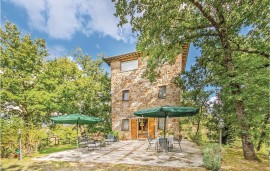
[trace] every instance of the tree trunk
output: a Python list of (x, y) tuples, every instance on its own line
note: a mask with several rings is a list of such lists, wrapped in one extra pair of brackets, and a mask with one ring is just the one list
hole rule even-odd
[(249, 126), (246, 124), (244, 114), (244, 108), (243, 101), (237, 101), (236, 104), (236, 108), (237, 118), (241, 128), (241, 133), (242, 143), (243, 151), (245, 159), (250, 160), (256, 160), (258, 159), (255, 153), (254, 146), (251, 140), (251, 137), (249, 131)]
[[(237, 119), (241, 129), (241, 132), (242, 146), (245, 159), (250, 160), (257, 160), (257, 157), (255, 153), (254, 146), (251, 140), (251, 136), (249, 131), (249, 127), (247, 123), (246, 124), (246, 120), (244, 112), (244, 102), (241, 100), (236, 100), (235, 104), (236, 110)], [(236, 77), (234, 70), (234, 65), (232, 56), (232, 52), (227, 32), (223, 28), (219, 31), (221, 43), (224, 50), (224, 61), (226, 68), (228, 72), (228, 76), (232, 79)], [(241, 95), (241, 85), (235, 82), (231, 82), (230, 85), (232, 92), (231, 92), (235, 97)]]
[(197, 123), (197, 128), (195, 136), (196, 138), (199, 132), (201, 119), (202, 111), (202, 107), (200, 107), (199, 119)]

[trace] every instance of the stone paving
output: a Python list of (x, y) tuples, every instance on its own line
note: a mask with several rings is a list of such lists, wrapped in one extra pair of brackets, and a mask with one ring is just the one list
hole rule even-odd
[(87, 148), (82, 148), (78, 150), (69, 150), (61, 152), (54, 153), (49, 155), (38, 158), (34, 158), (34, 160), (42, 161), (46, 160), (61, 161), (89, 162), (103, 163), (122, 164), (130, 164), (141, 165), (158, 166), (181, 167), (200, 167), (203, 165), (202, 158), (202, 153), (199, 147), (194, 143), (185, 139), (181, 141), (182, 152), (177, 144), (175, 144), (172, 152), (165, 153), (163, 152), (156, 152), (154, 147), (148, 148), (148, 140), (132, 140), (116, 142), (108, 146), (93, 150), (88, 151)]

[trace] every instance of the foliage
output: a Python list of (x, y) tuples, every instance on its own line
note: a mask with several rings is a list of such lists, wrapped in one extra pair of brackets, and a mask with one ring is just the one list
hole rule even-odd
[(203, 162), (205, 167), (210, 170), (214, 170), (215, 171), (220, 170), (220, 165), (218, 156), (219, 152), (219, 148), (218, 144), (207, 144), (203, 149)]
[(31, 155), (31, 153), (36, 152), (41, 144), (42, 144), (43, 139), (47, 137), (46, 131), (45, 130), (40, 128), (33, 125), (25, 127), (24, 121), (19, 117), (14, 116), (9, 119), (1, 118), (1, 132), (0, 130), (1, 136), (1, 157), (10, 157), (10, 155), (15, 153), (16, 150), (19, 149), (19, 129), (20, 129), (22, 141), (22, 145), (23, 155), (28, 156), (26, 155)]
[[(77, 95), (77, 85), (76, 81), (80, 76), (82, 74), (77, 65), (76, 62), (72, 61), (66, 57), (60, 57), (51, 61), (44, 61), (44, 69), (40, 76), (40, 81), (39, 88), (44, 90), (47, 94), (49, 100), (45, 103), (47, 112), (49, 116), (53, 113), (65, 114), (66, 113), (75, 113), (79, 112), (78, 105), (78, 101), (76, 97)], [(44, 120), (49, 122), (49, 117)]]
[(44, 117), (45, 113), (44, 108), (44, 103), (47, 99), (46, 98), (46, 92), (38, 89), (37, 86), (39, 82), (38, 77), (43, 67), (43, 58), (48, 55), (46, 48), (45, 41), (41, 39), (32, 40), (29, 35), (21, 37), (19, 31), (15, 25), (8, 22), (5, 24), (6, 30), (4, 31), (0, 28), (1, 38), (1, 49), (0, 47), (1, 54), (0, 58), (1, 64), (1, 89), (0, 93), (1, 97), (1, 105), (2, 113), (6, 115), (18, 115), (24, 119), (26, 124), (30, 122), (40, 122), (40, 119)]
[[(38, 147), (47, 146), (40, 140), (48, 137), (45, 131), (40, 127), (44, 124), (50, 124), (50, 116), (77, 113), (81, 113), (86, 115), (90, 115), (102, 118), (104, 122), (89, 126), (88, 130), (91, 132), (96, 131), (111, 132), (110, 105), (110, 79), (107, 73), (102, 70), (102, 61), (99, 57), (93, 61), (90, 56), (83, 53), (80, 48), (73, 52), (73, 59), (66, 57), (59, 57), (53, 60), (44, 60), (48, 54), (45, 41), (41, 39), (32, 40), (30, 35), (21, 36), (20, 32), (14, 24), (7, 22), (4, 29), (0, 29), (1, 37), (1, 57), (0, 55), (1, 65), (0, 71), (1, 77), (1, 88), (0, 92), (1, 98), (1, 118), (2, 126), (1, 132), (3, 143), (16, 144), (16, 145), (8, 145), (12, 152), (17, 145), (17, 129), (22, 129), (23, 147), (29, 153), (37, 150)], [(70, 127), (56, 127), (60, 130), (52, 129), (51, 133), (56, 134), (61, 138), (65, 140), (73, 138), (76, 131), (70, 129)], [(11, 126), (15, 128), (7, 129)], [(15, 123), (17, 118), (18, 124)]]
[(55, 136), (56, 136), (61, 139), (61, 143), (65, 144), (66, 143), (70, 143), (72, 139), (73, 140), (76, 140), (77, 136), (76, 130), (76, 125), (71, 125), (73, 126), (67, 125), (69, 126), (65, 125), (66, 126), (60, 125), (55, 125), (54, 127), (49, 130), (48, 134), (48, 138)]
[[(231, 1), (227, 0), (223, 1), (207, 0), (200, 1), (192, 0), (174, 0), (169, 2), (162, 0), (155, 1), (119, 0), (114, 0), (116, 7), (116, 16), (120, 16), (120, 26), (128, 22), (132, 25), (133, 30), (138, 34), (137, 50), (142, 51), (144, 56), (148, 56), (148, 79), (153, 80), (157, 74), (157, 66), (161, 65), (166, 62), (174, 62), (176, 55), (182, 52), (181, 47), (185, 44), (193, 43), (194, 46), (201, 49), (201, 54), (196, 63), (202, 68), (209, 72), (209, 85), (220, 88), (220, 97), (223, 104), (225, 120), (229, 120), (237, 127), (238, 135), (242, 138), (244, 155), (246, 159), (253, 160), (257, 159), (254, 148), (256, 135), (260, 134), (259, 142), (265, 142), (268, 131), (266, 131), (270, 113), (263, 110), (268, 108), (264, 105), (269, 103), (269, 86), (268, 88), (269, 78), (265, 75), (269, 75), (269, 32), (270, 28), (269, 21), (269, 9), (270, 5), (267, 0), (257, 1)], [(260, 122), (262, 125), (256, 125)]]
[(113, 131), (111, 133), (115, 136), (113, 137), (119, 138), (119, 131)]
[(103, 122), (97, 124), (95, 128), (89, 125), (89, 130), (93, 129), (98, 131), (107, 133), (111, 131), (111, 119), (110, 115), (111, 109), (110, 105), (111, 100), (110, 93), (110, 79), (108, 73), (104, 73), (101, 67), (103, 62), (99, 57), (95, 60), (91, 60), (91, 58), (88, 54), (84, 54), (81, 49), (78, 49), (72, 53), (76, 59), (77, 63), (80, 67), (83, 73), (81, 78), (77, 80), (78, 93), (77, 95), (79, 102), (81, 112), (89, 115), (98, 117), (103, 118)]

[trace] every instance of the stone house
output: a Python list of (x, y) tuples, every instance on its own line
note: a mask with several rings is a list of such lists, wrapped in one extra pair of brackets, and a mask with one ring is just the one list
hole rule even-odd
[[(111, 69), (111, 83), (112, 105), (111, 118), (112, 116), (112, 131), (119, 131), (120, 135), (120, 139), (143, 139), (150, 135), (152, 137), (157, 137), (163, 128), (163, 118), (143, 118), (134, 116), (134, 111), (160, 106), (170, 105), (171, 106), (176, 106), (180, 104), (180, 88), (175, 86), (174, 81), (175, 77), (178, 76), (185, 67), (188, 50), (189, 47), (186, 45), (182, 54), (178, 54), (174, 65), (165, 64), (160, 67), (160, 77), (157, 78), (155, 82), (151, 83), (147, 78), (143, 77), (147, 62), (147, 59), (142, 57), (140, 52), (136, 52), (103, 58), (104, 61), (110, 65)], [(167, 127), (169, 131), (179, 132), (178, 118), (168, 118)]]

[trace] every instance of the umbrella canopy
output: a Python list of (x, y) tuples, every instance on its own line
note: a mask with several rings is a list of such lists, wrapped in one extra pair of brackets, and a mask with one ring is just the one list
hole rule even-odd
[[(149, 109), (144, 110), (140, 110), (136, 112), (134, 112), (134, 115), (144, 117), (151, 117), (164, 118), (164, 139), (166, 136), (166, 120), (167, 116), (170, 117), (180, 117), (193, 116), (199, 112), (199, 110), (198, 108), (190, 107), (186, 107), (168, 106), (160, 106), (162, 107), (157, 107)], [(168, 149), (166, 145), (167, 144), (166, 142), (167, 140), (165, 139), (164, 147), (165, 151), (168, 151)]]
[(199, 110), (198, 108), (190, 107), (186, 107), (168, 106), (160, 106), (162, 107), (157, 107), (149, 109), (143, 110), (141, 110), (134, 112), (134, 115), (138, 116), (149, 117), (163, 118), (168, 116), (169, 117), (180, 117), (193, 116), (199, 112)]
[(77, 126), (77, 149), (79, 148), (79, 144), (78, 129), (78, 125), (89, 124), (94, 124), (102, 121), (102, 119), (96, 117), (83, 115), (78, 113), (76, 114), (71, 114), (62, 116), (52, 117), (51, 119), (54, 123), (63, 124), (76, 124)]
[(102, 119), (96, 117), (83, 115), (81, 114), (69, 114), (71, 115), (66, 115), (62, 116), (52, 117), (51, 120), (55, 122), (53, 123), (68, 124), (77, 124), (81, 125), (86, 124), (92, 124), (97, 123), (102, 121)]

